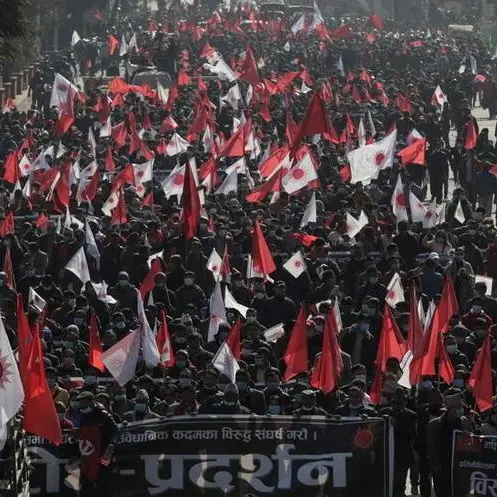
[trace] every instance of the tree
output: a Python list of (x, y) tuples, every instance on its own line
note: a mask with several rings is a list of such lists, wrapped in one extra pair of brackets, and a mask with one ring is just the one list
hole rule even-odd
[(4, 61), (8, 59), (13, 58), (16, 52), (19, 39), (25, 38), (27, 31), (27, 15), (30, 4), (29, 0), (0, 0), (0, 58)]

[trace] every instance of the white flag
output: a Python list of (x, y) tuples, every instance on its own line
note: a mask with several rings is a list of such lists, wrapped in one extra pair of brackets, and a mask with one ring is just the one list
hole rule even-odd
[(265, 340), (269, 343), (274, 343), (278, 341), (285, 334), (284, 327), (282, 323), (280, 323), (264, 331), (264, 336)]
[(236, 169), (233, 169), (225, 178), (223, 182), (220, 186), (215, 192), (215, 195), (221, 195), (219, 194), (227, 195), (232, 192), (238, 192), (238, 173)]
[(300, 225), (300, 229), (311, 223), (317, 223), (317, 213), (316, 198), (316, 194), (317, 193), (313, 192), (311, 198), (304, 211), (302, 219)]
[(100, 266), (100, 254), (96, 242), (95, 238), (88, 221), (88, 217), (85, 220), (85, 241), (86, 249), (89, 255), (95, 259), (97, 270)]
[(190, 144), (178, 134), (174, 133), (166, 147), (166, 154), (169, 156), (175, 156), (182, 153), (186, 152)]
[(424, 216), (423, 223), (423, 228), (428, 229), (426, 228), (431, 228), (435, 227), (437, 220), (437, 210), (436, 199), (433, 199), (433, 202), (426, 209), (425, 218)]
[(123, 34), (121, 38), (120, 49), (119, 54), (121, 57), (127, 54), (129, 50), (129, 47)]
[(28, 305), (35, 307), (40, 313), (42, 312), (46, 305), (46, 301), (31, 287), (29, 288), (28, 297)]
[(121, 387), (125, 385), (134, 378), (139, 354), (140, 336), (139, 330), (134, 330), (106, 351), (102, 353), (101, 358), (107, 369), (118, 383)]
[(111, 137), (112, 133), (112, 128), (111, 117), (110, 114), (106, 122), (101, 128), (99, 134), (99, 138)]
[(225, 308), (229, 309), (233, 309), (237, 311), (245, 318), (248, 310), (249, 308), (237, 302), (234, 297), (231, 293), (227, 286), (225, 289), (225, 297), (224, 302)]
[(296, 33), (305, 29), (306, 21), (306, 17), (304, 13), (290, 28), (293, 34), (295, 35)]
[(408, 217), (406, 205), (406, 202), (402, 180), (400, 174), (398, 174), (396, 183), (394, 191), (392, 195), (391, 203), (393, 212), (397, 219), (397, 222), (404, 221), (408, 221)]
[(400, 275), (397, 273), (395, 273), (392, 278), (387, 288), (387, 295), (385, 300), (393, 309), (398, 303), (405, 302), (404, 292), (401, 281)]
[(360, 120), (357, 133), (358, 135), (358, 139), (359, 147), (362, 147), (366, 145), (366, 131), (363, 119), (361, 116)]
[(170, 198), (172, 196), (177, 196), (179, 204), (183, 193), (184, 185), (185, 165), (181, 166), (177, 165), (171, 172), (169, 176), (165, 178), (161, 185), (164, 191), (166, 198)]
[(462, 206), (460, 201), (459, 199), (455, 212), (454, 217), (459, 223), (464, 224), (464, 223), (466, 220)]
[(214, 340), (218, 330), (220, 324), (227, 321), (226, 312), (222, 295), (221, 288), (221, 284), (218, 279), (214, 291), (210, 299), (210, 317), (208, 333), (208, 343)]
[(298, 250), (288, 261), (283, 264), (283, 268), (291, 274), (295, 278), (297, 278), (306, 271), (306, 264), (304, 259), (300, 250)]
[(66, 265), (64, 269), (65, 269), (71, 272), (77, 277), (78, 277), (83, 284), (85, 284), (91, 280), (86, 258), (85, 253), (82, 246), (73, 256), (70, 260)]
[(24, 399), (24, 392), (21, 379), (12, 348), (11, 348), (7, 334), (5, 330), (2, 318), (0, 316), (0, 418), (0, 450), (4, 448), (7, 432), (7, 423), (17, 414), (21, 407)]
[(421, 201), (418, 199), (412, 191), (409, 191), (409, 201), (412, 219), (414, 223), (420, 222), (424, 222), (427, 215), (428, 211)]
[(207, 269), (212, 272), (212, 273), (216, 282), (220, 278), (222, 263), (222, 258), (218, 253), (215, 248), (213, 248), (206, 265)]
[(361, 211), (359, 219), (354, 218), (350, 213), (346, 212), (346, 224), (347, 234), (350, 238), (354, 238), (364, 227), (368, 225), (369, 221), (364, 211)]
[(212, 365), (223, 375), (230, 379), (233, 384), (235, 381), (236, 372), (240, 369), (237, 361), (234, 356), (233, 352), (230, 347), (227, 341), (224, 341), (214, 356), (212, 360)]
[(341, 55), (340, 54), (337, 64), (337, 68), (339, 72), (340, 72), (342, 76), (345, 76), (344, 65), (343, 60)]
[(165, 89), (158, 80), (157, 83), (157, 95), (160, 102), (161, 103), (165, 105), (167, 103), (169, 96), (169, 89)]
[(371, 136), (374, 137), (376, 136), (376, 130), (372, 116), (370, 110), (368, 110), (368, 125), (370, 129)]
[(71, 47), (73, 47), (81, 41), (81, 39), (77, 31), (75, 30), (74, 30), (72, 35), (71, 42)]
[(478, 283), (484, 283), (486, 286), (486, 293), (484, 293), (488, 296), (492, 296), (493, 279), (492, 277), (481, 275), (475, 275), (475, 284)]
[(137, 297), (137, 313), (140, 324), (141, 336), (141, 341), (143, 358), (148, 368), (156, 367), (160, 361), (160, 354), (158, 350), (155, 338), (145, 313), (143, 302), (140, 291), (136, 289)]

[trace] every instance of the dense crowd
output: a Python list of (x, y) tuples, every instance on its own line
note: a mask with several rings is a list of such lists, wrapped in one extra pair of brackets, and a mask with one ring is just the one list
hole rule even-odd
[[(497, 234), (493, 217), (496, 192), (494, 130), (480, 129), (471, 109), (480, 104), (495, 118), (497, 90), (494, 61), (478, 38), (437, 31), (399, 31), (376, 16), (334, 26), (315, 12), (303, 18), (262, 20), (257, 11), (247, 8), (234, 13), (210, 13), (201, 20), (178, 9), (148, 20), (148, 28), (125, 21), (97, 43), (73, 38), (73, 54), (45, 58), (31, 83), (33, 106), (27, 113), (12, 109), (1, 116), (0, 159), (3, 165), (0, 265), (0, 306), (11, 345), (18, 349), (23, 312), (32, 331), (40, 334), (46, 376), (62, 428), (70, 430), (86, 424), (103, 423), (107, 446), (119, 423), (190, 414), (323, 415), (373, 417), (387, 414), (395, 420), (396, 462), (393, 497), (403, 496), (408, 470), (413, 494), (430, 495), (432, 478), (438, 497), (449, 495), (451, 434), (456, 428), (497, 435), (497, 406), (480, 409), (469, 377), (488, 335), (493, 369), (497, 367), (497, 337), (493, 324), (497, 319)], [(414, 384), (404, 379), (399, 353), (379, 359), (389, 315), (402, 352), (412, 343), (413, 304), (425, 334), (441, 332), (450, 373), (440, 372), (445, 353), (438, 351), (430, 375), (424, 368)], [(161, 351), (160, 365), (146, 364), (143, 344), (132, 379), (121, 385), (94, 355), (97, 341), (106, 352), (135, 330), (143, 330), (142, 304), (148, 325), (161, 345), (170, 340), (172, 352)], [(396, 156), (372, 177), (357, 182), (350, 152), (386, 141), (393, 132), (395, 153), (423, 139), (423, 160), (404, 161)], [(137, 55), (172, 74), (173, 87), (130, 86), (118, 77), (130, 57)], [(232, 378), (216, 365), (215, 356), (237, 326), (240, 352)], [(311, 100), (323, 106), (329, 126), (326, 132), (309, 128), (302, 132)], [(292, 336), (304, 329), (308, 356), (303, 369), (289, 363)], [(447, 322), (430, 320), (450, 284), (456, 298)], [(340, 365), (337, 382), (330, 391), (320, 380), (321, 357)], [(294, 187), (285, 178), (296, 164), (311, 164), (307, 182)], [(323, 345), (323, 337), (331, 327), (341, 349), (332, 359)], [(88, 265), (89, 280), (73, 265), (82, 249)], [(202, 204), (192, 226), (188, 200)], [(420, 219), (413, 198), (419, 200), (425, 216)], [(298, 266), (286, 264), (295, 253)], [(83, 88), (79, 74), (89, 75)]]

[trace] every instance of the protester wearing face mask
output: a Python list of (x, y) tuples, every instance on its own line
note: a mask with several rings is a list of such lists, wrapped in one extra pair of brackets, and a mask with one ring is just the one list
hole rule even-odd
[(196, 391), (194, 385), (184, 385), (179, 387), (180, 396), (178, 400), (170, 405), (166, 416), (176, 416), (190, 414), (195, 414), (198, 412), (199, 404), (196, 399)]
[(293, 415), (298, 417), (301, 416), (307, 416), (316, 415), (325, 416), (329, 416), (328, 412), (316, 404), (316, 391), (308, 389), (302, 392), (302, 406), (294, 411)]
[[(77, 397), (78, 406), (81, 414), (80, 426), (99, 426), (100, 432), (100, 453), (96, 454), (101, 461), (110, 460), (113, 450), (113, 442), (118, 430), (118, 427), (110, 413), (99, 404), (95, 402), (94, 396), (91, 392), (83, 391)], [(81, 491), (89, 494), (104, 495), (101, 491), (111, 491), (108, 487), (108, 483), (110, 467), (101, 463), (97, 480), (93, 481), (89, 481), (82, 474), (81, 479)]]
[(206, 406), (216, 404), (214, 403), (219, 403), (222, 399), (223, 394), (218, 387), (219, 378), (219, 374), (217, 370), (213, 368), (205, 370), (203, 377), (201, 381), (201, 385), (197, 392), (196, 398), (200, 405)]
[(292, 403), (290, 397), (282, 388), (281, 380), (279, 371), (275, 368), (271, 368), (266, 372), (265, 377), (265, 388), (262, 390), (266, 400), (266, 405), (269, 405), (269, 397), (276, 394), (281, 398), (284, 405), (285, 409)]
[(365, 276), (366, 281), (359, 289), (357, 295), (357, 301), (361, 303), (367, 298), (365, 297), (372, 298), (370, 297), (376, 298), (379, 302), (383, 302), (387, 294), (386, 286), (381, 283), (379, 277), (380, 275), (377, 270), (375, 266), (367, 268)]
[(357, 384), (353, 384), (348, 390), (348, 399), (342, 404), (334, 410), (333, 414), (344, 417), (353, 417), (362, 416), (373, 417), (377, 416), (377, 411), (372, 406), (368, 405), (364, 402), (364, 390)]
[(134, 401), (134, 409), (125, 413), (123, 419), (129, 422), (147, 420), (154, 419), (158, 419), (160, 416), (156, 413), (150, 409), (150, 401), (148, 391), (141, 389), (137, 391)]
[(67, 417), (66, 411), (66, 407), (63, 402), (58, 401), (54, 402), (54, 403), (57, 414), (60, 424), (61, 430), (72, 430), (74, 429), (74, 425)]
[(370, 324), (368, 316), (361, 314), (357, 323), (348, 328), (343, 329), (340, 335), (340, 339), (342, 351), (346, 352), (350, 356), (352, 364), (364, 364), (366, 368), (368, 377), (372, 377), (374, 372), (374, 363), (376, 355), (376, 344), (375, 339), (370, 330)]
[(173, 379), (179, 379), (183, 371), (187, 370), (191, 372), (196, 372), (196, 369), (190, 361), (189, 358), (189, 354), (187, 350), (179, 349), (175, 354), (175, 364), (168, 368), (168, 375)]
[(285, 405), (282, 398), (279, 394), (272, 394), (268, 396), (267, 403), (268, 401), (267, 408), (267, 414), (274, 416), (283, 415), (287, 414), (285, 409)]
[(72, 323), (72, 314), (75, 308), (76, 304), (76, 297), (75, 293), (71, 290), (66, 290), (63, 294), (63, 299), (62, 303), (52, 314), (51, 319), (59, 324), (63, 326), (67, 326)]
[(474, 274), (473, 269), (470, 263), (465, 260), (465, 248), (462, 246), (460, 246), (455, 249), (454, 260), (445, 268), (444, 273), (450, 275), (454, 282), (458, 274), (460, 269), (464, 269), (469, 276), (474, 280)]
[(254, 356), (254, 364), (249, 364), (249, 370), (250, 376), (254, 382), (257, 387), (265, 383), (266, 373), (271, 369), (271, 352), (269, 348), (263, 347), (259, 347), (256, 352)]
[(241, 333), (242, 339), (247, 338), (250, 336), (255, 336), (259, 337), (263, 336), (263, 333), (267, 328), (259, 322), (257, 310), (253, 308), (249, 308), (247, 311), (245, 321), (242, 326)]
[(240, 403), (237, 386), (228, 382), (223, 394), (222, 400), (212, 405), (204, 404), (199, 409), (199, 414), (216, 414), (220, 415), (225, 414), (249, 414), (252, 412)]
[(195, 332), (189, 335), (187, 339), (187, 350), (189, 354), (190, 361), (196, 369), (200, 371), (206, 369), (211, 362), (213, 357), (213, 354), (202, 347), (202, 337), (199, 333)]
[[(478, 433), (478, 430), (471, 416), (466, 416), (462, 393), (460, 389), (450, 388), (444, 394), (444, 403), (447, 410), (440, 417), (433, 419), (429, 422), (427, 434), (428, 446), (428, 458), (433, 478), (436, 496), (441, 497), (448, 495), (452, 495), (452, 484), (451, 469), (453, 432), (456, 430)], [(464, 489), (458, 488), (458, 495), (466, 495)]]
[(233, 296), (237, 302), (248, 307), (254, 296), (252, 291), (246, 284), (243, 277), (239, 272), (235, 272), (232, 276), (232, 285), (231, 292)]
[(54, 368), (50, 367), (45, 370), (48, 385), (50, 389), (52, 397), (55, 402), (61, 402), (66, 408), (69, 404), (69, 395), (68, 391), (63, 388), (58, 384), (57, 379), (57, 372)]
[[(160, 303), (164, 305), (168, 313), (171, 314), (173, 313), (176, 306), (176, 298), (175, 293), (170, 290), (167, 286), (167, 279), (165, 273), (160, 272), (155, 275), (154, 280), (154, 287), (151, 293), (152, 293), (153, 301), (156, 303)], [(147, 295), (145, 302), (149, 297)]]
[(251, 386), (248, 373), (245, 369), (239, 369), (236, 374), (236, 385), (238, 389), (238, 392), (241, 405), (247, 408), (251, 412), (255, 414), (262, 415), (266, 413), (266, 401), (263, 392)]
[[(461, 365), (467, 368), (469, 367), (469, 362), (467, 357), (463, 353), (459, 351), (457, 343), (454, 337), (448, 335), (445, 339), (445, 347), (449, 356), (451, 362), (454, 368)], [(456, 387), (461, 388), (460, 385)]]
[(264, 326), (269, 328), (279, 323), (286, 323), (295, 319), (297, 311), (295, 304), (291, 299), (286, 296), (286, 284), (282, 281), (278, 281), (275, 286), (274, 291), (274, 296), (268, 299), (264, 305), (260, 320)]
[(120, 271), (117, 280), (116, 285), (112, 287), (108, 290), (108, 294), (118, 301), (120, 304), (121, 308), (127, 308), (132, 310), (135, 315), (137, 311), (137, 289), (131, 284), (129, 274), (125, 271)]
[(461, 319), (462, 324), (469, 329), (473, 331), (478, 327), (480, 329), (485, 328), (489, 328), (492, 324), (492, 319), (485, 312), (483, 308), (484, 301), (479, 297), (474, 297), (470, 302), (470, 307), (469, 312), (463, 315)]
[(195, 273), (191, 271), (187, 271), (184, 275), (183, 285), (176, 291), (177, 308), (177, 312), (186, 312), (188, 304), (193, 304), (196, 309), (203, 309), (207, 304), (207, 299), (204, 292), (200, 286), (195, 283)]

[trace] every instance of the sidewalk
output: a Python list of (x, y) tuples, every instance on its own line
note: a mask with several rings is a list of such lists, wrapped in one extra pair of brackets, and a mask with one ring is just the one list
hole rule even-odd
[(31, 106), (32, 102), (32, 99), (30, 95), (28, 98), (28, 89), (24, 90), (19, 96), (18, 94), (14, 100), (14, 102), (16, 107), (19, 112), (25, 112), (29, 110)]

